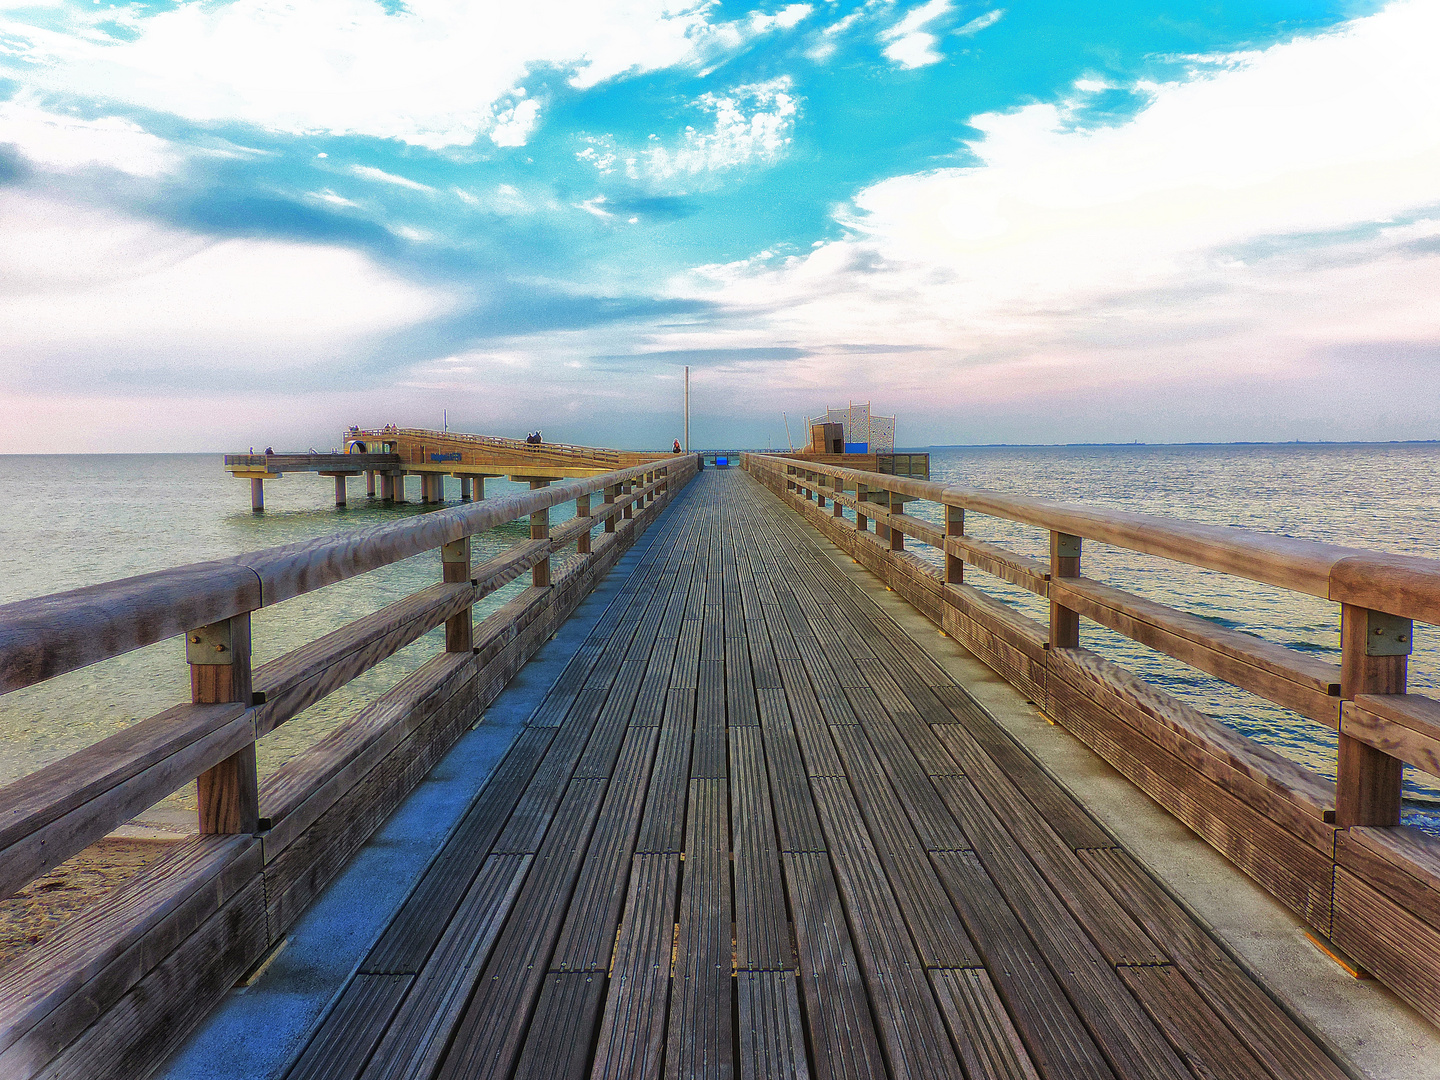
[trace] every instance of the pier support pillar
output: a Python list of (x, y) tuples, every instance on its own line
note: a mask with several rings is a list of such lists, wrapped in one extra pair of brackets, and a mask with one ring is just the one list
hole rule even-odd
[[(1413, 622), (1379, 611), (1341, 604), (1341, 698), (1349, 702), (1358, 694), (1406, 694), (1409, 656), (1413, 641)], [(1361, 826), (1392, 827), (1400, 824), (1403, 762), (1344, 732), (1344, 705), (1338, 744), (1336, 799), (1336, 823), (1341, 829)]]
[(366, 478), (366, 490), (367, 498), (374, 498), (376, 494), (375, 472), (372, 470), (367, 470), (365, 474)]
[[(550, 534), (549, 523), (549, 508), (534, 512), (530, 516), (530, 539), (535, 540), (548, 540)], [(532, 585), (536, 587), (549, 587), (551, 583), (551, 568), (550, 559), (548, 556), (533, 566), (532, 573)], [(529, 483), (532, 491), (547, 487), (551, 482), (547, 479), (531, 479)]]
[(260, 513), (264, 511), (264, 480), (257, 478), (251, 478), (252, 513)]
[(345, 474), (338, 474), (334, 477), (335, 483), (335, 506), (344, 508), (347, 504), (347, 488), (346, 486), (347, 478)]
[(394, 489), (395, 487), (393, 474), (387, 473), (382, 473), (380, 477), (381, 489), (381, 496), (383, 501), (393, 502), (394, 498)]
[(407, 502), (405, 487), (406, 481), (406, 474), (401, 472), (394, 475), (393, 484), (393, 500), (396, 504)]
[(463, 476), (459, 478), (460, 480), (460, 497), (462, 502), (468, 502), (472, 501), (472, 482), (470, 477)]

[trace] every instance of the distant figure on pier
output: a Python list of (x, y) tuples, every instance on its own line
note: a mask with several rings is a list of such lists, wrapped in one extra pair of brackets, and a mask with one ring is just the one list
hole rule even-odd
[(273, 447), (267, 446), (264, 453), (268, 456), (274, 454)]
[(681, 445), (680, 440), (676, 439), (673, 445), (673, 453), (677, 454), (681, 453)]

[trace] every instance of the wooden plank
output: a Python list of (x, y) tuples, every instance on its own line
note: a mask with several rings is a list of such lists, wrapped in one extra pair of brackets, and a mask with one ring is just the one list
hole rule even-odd
[(1440, 931), (1370, 886), (1346, 868), (1336, 868), (1332, 941), (1434, 1024), (1440, 1024)]
[(143, 978), (152, 967), (181, 944), (261, 870), (259, 843), (249, 836), (202, 836), (178, 843), (153, 864), (68, 920), (64, 930), (21, 954), (0, 976), (0, 1074), (22, 1076), (40, 1069)]
[(654, 761), (654, 765), (636, 847), (636, 851), (650, 853), (682, 851), (684, 842), (684, 810), (687, 798), (694, 714), (693, 695), (690, 691), (676, 690), (670, 692)]
[(825, 843), (810, 793), (804, 765), (783, 692), (763, 689), (758, 695), (763, 734), (770, 773), (772, 797), (780, 850), (792, 852), (816, 852), (825, 850)]
[(929, 975), (941, 1009), (969, 1079), (980, 1080), (1041, 1080), (987, 973), (983, 969), (933, 970)]
[(957, 725), (948, 725), (940, 729), (941, 738), (951, 750), (975, 789), (988, 803), (995, 823), (1008, 832), (1016, 849), (1024, 853), (1076, 919), (1082, 925), (1110, 964), (1160, 964), (1167, 959), (1055, 832), (1021, 792), (1016, 789), (965, 730)]
[(472, 803), (458, 827), (363, 962), (359, 970), (374, 973), (418, 973), (467, 890), (543, 756), (554, 734), (552, 729), (530, 729), (521, 734)]
[(1243, 632), (1223, 628), (1205, 619), (1084, 578), (1070, 578), (1052, 582), (1050, 597), (1090, 619), (1147, 646), (1333, 728), (1338, 724), (1340, 667)]
[(723, 662), (701, 661), (695, 715), (694, 742), (690, 776), (694, 778), (724, 778), (727, 773), (726, 759), (725, 666)]
[(986, 756), (1000, 768), (1056, 833), (1073, 849), (1114, 846), (1114, 841), (1061, 785), (1028, 754), (998, 723), (985, 713), (962, 687), (953, 685), (933, 687), (937, 696), (981, 746)]
[(592, 1046), (604, 996), (606, 979), (603, 972), (583, 972), (548, 973), (543, 984), (531, 1029), (514, 1074), (515, 1080), (584, 1080), (588, 1077)]
[(1001, 546), (964, 535), (945, 536), (943, 547), (948, 554), (961, 558), (965, 563), (993, 576), (1017, 585), (1043, 597), (1049, 596), (1050, 575), (1048, 563), (1020, 555)]
[(727, 801), (727, 782), (722, 779), (691, 779), (689, 789), (684, 872), (682, 881), (674, 969), (674, 992), (666, 1043), (666, 1076), (727, 1078), (733, 1075), (731, 903)]
[(945, 1033), (944, 1026), (895, 896), (879, 867), (878, 854), (863, 825), (847, 782), (842, 778), (812, 777), (811, 786), (835, 865), (835, 873), (849, 917), (855, 946), (876, 1018), (877, 1028), (893, 1071), (910, 1077), (961, 1076), (961, 1069)]
[[(493, 855), (487, 858), (452, 916), (443, 926), (443, 933), (392, 1016), (363, 1074), (365, 1080), (430, 1075), (441, 1057), (482, 972), (506, 918), (532, 865), (532, 855)], [(338, 1070), (331, 1074), (338, 1080), (358, 1074), (341, 1074)]]
[(1064, 991), (973, 852), (938, 852), (931, 856), (950, 896), (983, 957), (986, 968), (1037, 1069), (1046, 1080), (1079, 1077), (1113, 1080), (1113, 1072)]
[(413, 980), (413, 976), (406, 974), (361, 974), (356, 975), (343, 991), (323, 1023), (312, 1034), (300, 1056), (285, 1074), (285, 1080), (327, 1080), (358, 1075), (381, 1038), (387, 1024)]
[(514, 916), (506, 923), (437, 1075), (440, 1079), (506, 1077), (514, 1067), (548, 963), (607, 783), (600, 779), (573, 780), (554, 816), (555, 827), (548, 831), (514, 907)]
[[(858, 728), (837, 729), (834, 734), (863, 818), (863, 823), (840, 801), (836, 811), (846, 814), (845, 832), (867, 829), (922, 964), (927, 967), (958, 968), (979, 965), (977, 953), (937, 877), (907, 817), (905, 804), (894, 793), (876, 760), (870, 742)], [(939, 801), (932, 788), (928, 799)]]
[(762, 971), (742, 971), (737, 974), (740, 1077), (747, 1080), (809, 1080), (810, 1074), (806, 1058), (795, 975), (793, 971), (766, 970)]
[(680, 855), (676, 854), (637, 854), (632, 865), (623, 921), (616, 941), (614, 959), (594, 1061), (593, 1080), (655, 1080), (660, 1076), (669, 991), (675, 903), (678, 890)]
[(783, 882), (765, 759), (763, 736), (759, 727), (729, 728), (731, 776), (731, 832), (733, 844), (736, 967), (740, 970), (794, 970), (795, 963), (783, 889)]
[[(780, 667), (794, 732), (800, 746), (808, 776), (844, 776), (844, 770), (830, 739), (827, 725), (819, 703), (802, 662), (797, 660), (780, 660)], [(767, 707), (774, 709), (779, 706), (767, 706), (766, 698), (774, 691), (761, 693), (762, 724)]]
[(1195, 1075), (1220, 1080), (1248, 1080), (1265, 1075), (1264, 1068), (1239, 1039), (1220, 1019), (1177, 969), (1169, 965), (1138, 967), (1122, 966), (1117, 971)]
[(604, 702), (605, 692), (601, 690), (587, 690), (583, 710), (579, 705), (556, 735), (495, 845), (494, 851), (522, 853), (538, 851), (552, 818), (566, 791), (566, 787), (585, 748)]
[(1362, 694), (1343, 706), (1340, 728), (1342, 733), (1432, 775), (1440, 775), (1440, 702), (1417, 694)]
[(144, 976), (45, 1068), (41, 1075), (50, 1080), (126, 1080), (147, 1075), (170, 1055), (270, 945), (266, 929), (264, 879), (257, 874)]
[(625, 895), (626, 871), (630, 865), (659, 732), (656, 728), (634, 728), (628, 733), (617, 762), (550, 965), (553, 972), (576, 971), (606, 972), (611, 962), (616, 929)]
[(4, 848), (0, 852), (0, 896), (9, 895), (35, 877), (61, 863), (202, 773), (254, 743), (252, 716), (239, 704), (179, 705), (38, 771), (7, 787), (0, 808)]
[(805, 1019), (816, 1080), (883, 1080), (887, 1074), (868, 1002), (864, 980), (855, 952), (828, 857), (824, 853), (788, 852), (783, 856), (787, 891), (794, 917), (801, 986), (805, 1004)]
[(1190, 1075), (1173, 1050), (1125, 988), (1106, 959), (990, 811), (969, 781), (960, 777), (945, 777), (935, 780), (943, 798), (974, 843), (975, 852), (1072, 1001), (1108, 1060), (1121, 1077), (1188, 1079)]
[(1115, 848), (1083, 851), (1079, 855), (1162, 948), (1201, 995), (1277, 1080), (1308, 1079), (1340, 1080), (1345, 1074), (1236, 964), (1128, 854)]
[(1440, 840), (1410, 827), (1394, 828), (1359, 827), (1337, 833), (1336, 863), (1433, 926), (1440, 927)]

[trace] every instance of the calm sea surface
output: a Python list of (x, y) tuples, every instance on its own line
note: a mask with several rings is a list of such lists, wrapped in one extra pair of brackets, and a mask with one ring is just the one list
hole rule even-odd
[[(1277, 532), (1290, 536), (1433, 557), (1440, 553), (1440, 444), (1310, 445), (963, 448), (931, 450), (932, 478), (1002, 491)], [(426, 513), (418, 502), (392, 509), (366, 502), (362, 481), (351, 480), (349, 510), (336, 510), (329, 479), (296, 474), (266, 485), (266, 514), (250, 514), (248, 485), (225, 475), (217, 455), (0, 456), (0, 487), (9, 497), (0, 518), (0, 603)], [(0, 698), (0, 785), (188, 698), (188, 672), (178, 638)], [(1269, 640), (1331, 659), (1338, 658), (1338, 606), (1317, 599), (1087, 542), (1085, 574)], [(1225, 723), (1333, 779), (1336, 741), (1329, 730), (1086, 622), (1083, 642)], [(438, 553), (428, 553), (255, 614), (255, 658), (261, 663), (441, 578)], [(444, 646), (437, 630), (260, 742), (261, 774), (273, 770)], [(1048, 537), (1039, 530), (968, 514), (966, 531), (1036, 557), (1048, 557)], [(1440, 833), (1440, 782), (1406, 769), (1406, 821)], [(1440, 691), (1440, 634), (1418, 626), (1410, 685), (1425, 692)], [(1046, 616), (1039, 598), (972, 570), (966, 579), (1037, 617)], [(500, 528), (477, 544), (477, 562), (528, 535), (523, 523)], [(500, 606), (523, 585), (517, 582), (486, 599), (481, 614)], [(193, 808), (193, 786), (165, 803), (170, 812)], [(521, 490), (521, 485), (489, 480), (491, 495)], [(447, 499), (458, 500), (458, 481), (447, 480)], [(557, 507), (557, 522), (572, 511)]]

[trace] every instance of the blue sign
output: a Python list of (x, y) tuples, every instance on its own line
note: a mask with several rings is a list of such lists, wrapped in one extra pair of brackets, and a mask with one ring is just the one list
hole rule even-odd
[(847, 443), (845, 445), (845, 453), (850, 454), (868, 454), (868, 443)]
[(429, 460), (433, 463), (455, 462), (459, 463), (462, 459), (460, 451), (443, 454), (432, 453)]

